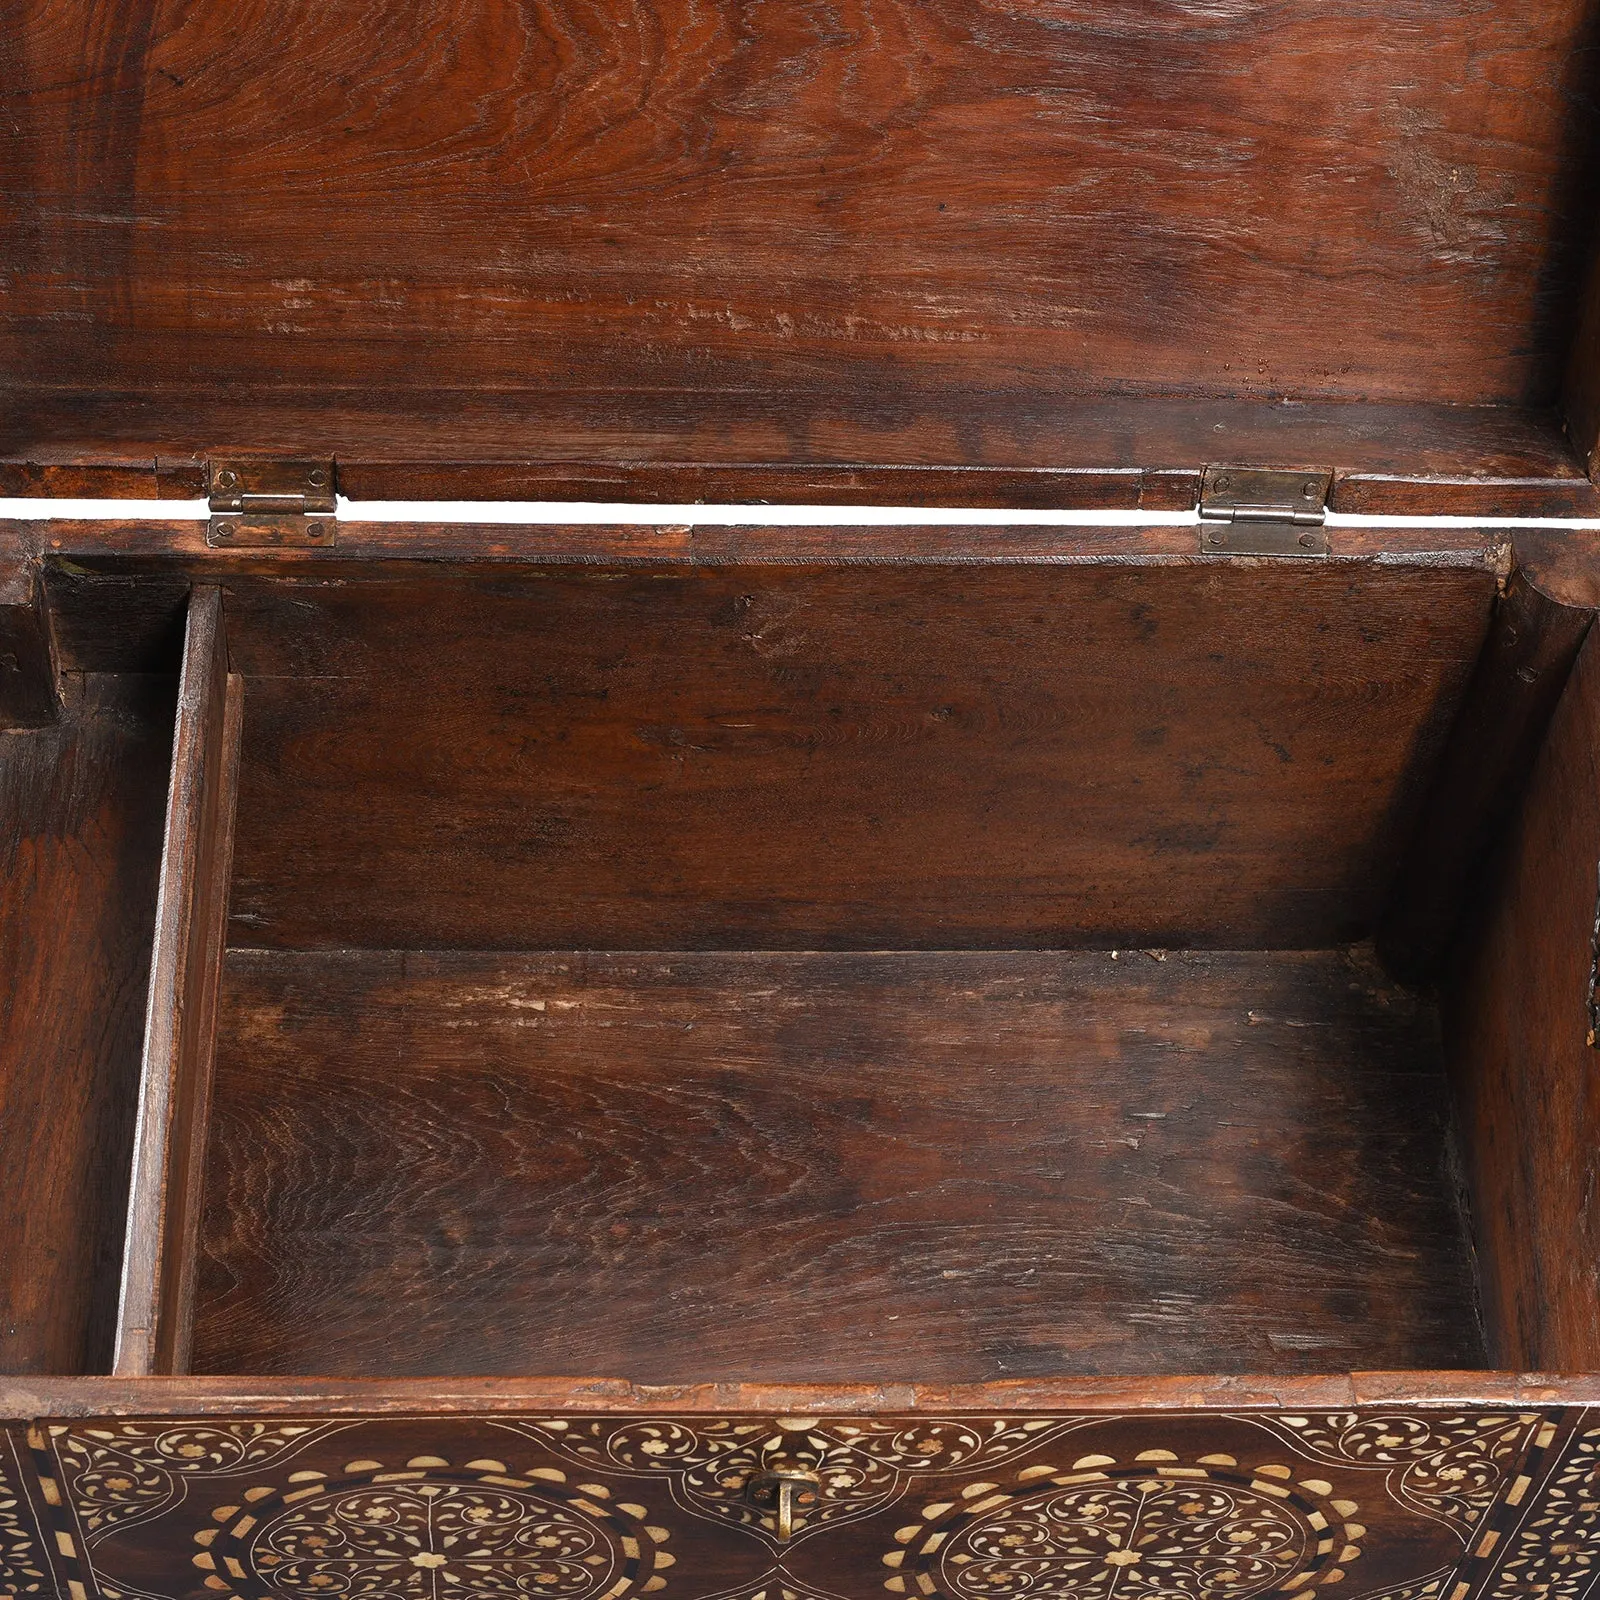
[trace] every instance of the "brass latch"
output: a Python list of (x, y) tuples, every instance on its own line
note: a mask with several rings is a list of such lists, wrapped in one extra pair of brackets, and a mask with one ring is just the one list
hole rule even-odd
[(777, 1541), (785, 1544), (793, 1537), (797, 1512), (803, 1517), (805, 1511), (817, 1504), (821, 1497), (821, 1479), (819, 1473), (796, 1458), (776, 1455), (767, 1458), (762, 1472), (752, 1477), (747, 1490), (750, 1501), (762, 1509), (771, 1509)]
[(1331, 469), (1291, 470), (1212, 466), (1203, 475), (1199, 512), (1201, 520), (1199, 543), (1202, 555), (1319, 556), (1329, 554), (1325, 512), (1333, 475)]
[(216, 547), (332, 546), (337, 536), (335, 466), (332, 458), (283, 460), (232, 458), (208, 462), (209, 518), (208, 543)]

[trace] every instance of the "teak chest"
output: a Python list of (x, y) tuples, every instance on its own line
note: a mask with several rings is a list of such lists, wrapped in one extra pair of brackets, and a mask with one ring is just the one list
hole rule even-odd
[[(0, 1600), (1455, 1600), (1591, 1600), (1600, 1590), (1600, 643), (1600, 492), (1600, 289), (1585, 289), (1595, 195), (1593, 0), (58, 0), (12, 0), (0, 22), (0, 494), (120, 499), (120, 512), (0, 521)], [(1077, 510), (1072, 525), (517, 524), (466, 504), (530, 499)]]

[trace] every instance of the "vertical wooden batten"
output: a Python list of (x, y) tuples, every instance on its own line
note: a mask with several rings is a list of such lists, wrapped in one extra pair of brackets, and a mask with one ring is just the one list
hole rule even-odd
[(50, 628), (42, 588), (33, 562), (15, 537), (0, 530), (0, 730), (31, 729), (54, 725), (60, 715)]
[(244, 681), (228, 672), (221, 590), (197, 587), (190, 601), (179, 693), (151, 973), (114, 1365), (118, 1377), (182, 1373), (187, 1363), (194, 1292), (195, 1255), (214, 1048), (217, 994), (224, 951)]

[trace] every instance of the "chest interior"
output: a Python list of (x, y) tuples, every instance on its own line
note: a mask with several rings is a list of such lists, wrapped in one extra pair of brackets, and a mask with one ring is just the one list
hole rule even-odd
[[(793, 3), (423, 4), (22, 0), (0, 46), (0, 491), (209, 501), (214, 520), (9, 523), (0, 538), (0, 941), (9, 1009), (0, 1055), (10, 1237), (0, 1367), (22, 1374), (612, 1375), (653, 1383), (934, 1381), (1597, 1365), (1593, 1026), (1596, 839), (1592, 534), (1505, 529), (1504, 518), (1592, 515), (1599, 390), (1588, 268), (1593, 157), (1591, 0)], [(468, 524), (460, 502), (514, 499), (1066, 508), (1107, 514), (1072, 528), (566, 528)], [(1289, 506), (1238, 491), (1253, 469), (1292, 469)], [(1458, 516), (1457, 526), (1354, 527), (1337, 513)], [(386, 522), (335, 515), (339, 498), (411, 504)]]
[(1096, 1375), (1281, 1374), (1585, 1364), (1596, 1329), (1586, 1261), (1567, 1247), (1589, 1224), (1593, 937), (1600, 815), (1587, 609), (1551, 600), (1508, 546), (1428, 535), (1429, 548), (1336, 548), (1316, 560), (1193, 557), (1160, 548), (1194, 533), (1048, 534), (1010, 559), (904, 547), (907, 533), (856, 530), (851, 560), (773, 554), (782, 531), (722, 536), (721, 552), (563, 557), (441, 564), (349, 551), (127, 559), (86, 526), (48, 525), (78, 548), (44, 561), (43, 592), (64, 674), (58, 722), (4, 739), (11, 825), (5, 931), (23, 1025), (6, 1043), (10, 1082), (36, 1095), (28, 1181), (6, 1200), (20, 1240), (7, 1362), (30, 1372), (154, 1371), (299, 1376), (592, 1375), (654, 1383), (971, 1383)]

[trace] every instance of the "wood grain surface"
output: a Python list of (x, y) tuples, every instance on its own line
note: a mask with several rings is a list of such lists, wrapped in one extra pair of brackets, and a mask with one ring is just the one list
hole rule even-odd
[(140, 1379), (0, 1377), (0, 1417), (31, 1422), (41, 1418), (143, 1417), (159, 1412), (183, 1417), (500, 1415), (522, 1413), (686, 1415), (766, 1411), (782, 1416), (817, 1415), (843, 1417), (892, 1411), (923, 1414), (1190, 1411), (1248, 1412), (1259, 1408), (1348, 1410), (1352, 1407), (1515, 1407), (1600, 1405), (1600, 1376), (1457, 1369), (1354, 1373), (1055, 1377), (1001, 1380), (975, 1384), (918, 1383), (748, 1384), (729, 1382), (653, 1385), (595, 1377), (287, 1378), (189, 1375)]
[[(1590, 0), (1429, 0), (1021, 7), (970, 0), (874, 0), (750, 7), (424, 0), (405, 11), (363, 0), (269, 0), (249, 8), (168, 0), (17, 0), (0, 65), (9, 89), (0, 153), (0, 368), (19, 392), (3, 453), (26, 465), (52, 449), (34, 397), (51, 396), (65, 416), (121, 393), (136, 407), (214, 403), (240, 383), (301, 402), (340, 431), (340, 390), (387, 391), (450, 451), (456, 396), (556, 396), (572, 427), (611, 416), (630, 462), (685, 459), (659, 447), (650, 422), (664, 394), (764, 412), (779, 437), (761, 461), (810, 460), (806, 415), (820, 397), (866, 448), (835, 463), (905, 459), (889, 438), (924, 399), (955, 427), (976, 395), (1288, 399), (1547, 408), (1557, 400), (1588, 222)], [(169, 435), (177, 454), (266, 440)], [(544, 434), (527, 429), (502, 459), (543, 460)], [(115, 463), (128, 434), (90, 431), (99, 460)], [(939, 464), (973, 460), (971, 439), (938, 446)]]
[(194, 1361), (197, 1373), (379, 1375), (601, 1372), (648, 1382), (955, 1381), (1081, 1373), (1296, 1372), (1480, 1363), (1469, 1262), (1444, 1163), (1444, 1093), (1432, 1010), (1387, 984), (1369, 958), (1333, 953), (541, 955), (232, 951), (225, 978)]
[(1496, 1362), (1572, 1370), (1600, 1368), (1600, 1052), (1590, 1042), (1589, 990), (1595, 970), (1600, 884), (1600, 641), (1591, 633), (1558, 708), (1518, 819), (1506, 838), (1499, 882), (1479, 938), (1459, 972), (1445, 1012), (1469, 1179), (1490, 1349)]
[(189, 610), (176, 716), (129, 1194), (114, 1372), (125, 1377), (186, 1370), (194, 1291), (195, 1257), (216, 1028), (217, 999), (224, 953), (244, 681), (229, 675), (221, 593), (214, 587), (196, 589)]
[(353, 500), (514, 499), (688, 503), (707, 501), (1173, 510), (1196, 504), (1202, 467), (1216, 461), (1323, 464), (1334, 468), (1333, 509), (1366, 514), (1516, 516), (1595, 515), (1600, 499), (1555, 409), (1356, 401), (1284, 404), (1275, 401), (1116, 395), (1085, 397), (1014, 390), (942, 397), (900, 388), (857, 415), (848, 392), (794, 393), (434, 391), (321, 388), (309, 399), (235, 383), (219, 393), (39, 395), (0, 421), (0, 491), (9, 494), (203, 496), (207, 457), (247, 449), (282, 456), (335, 455), (341, 492)]
[(155, 916), (173, 701), (171, 680), (72, 676), (66, 682), (62, 721), (47, 730), (0, 735), (0, 1171), (0, 1371), (70, 1375), (109, 1371), (151, 939)]
[(1272, 562), (1206, 565), (570, 568), (466, 580), (233, 582), (227, 585), (234, 668), (249, 678), (230, 942), (274, 947), (601, 948), (958, 948), (1152, 943), (1315, 947), (1369, 933), (1486, 629), (1495, 580), (1483, 568)]
[[(199, 519), (49, 519), (16, 523), (43, 576), (53, 644), (63, 671), (176, 671), (181, 658), (185, 611), (191, 587), (273, 578), (326, 585), (386, 579), (451, 586), (478, 578), (504, 584), (556, 566), (657, 567), (827, 565), (960, 569), (993, 566), (1163, 565), (1232, 572), (1248, 559), (1217, 555), (1197, 563), (1198, 526), (1164, 522), (1073, 525), (943, 521), (888, 524), (558, 523), (367, 520), (340, 518), (336, 545), (251, 550), (207, 543), (207, 523)], [(1566, 526), (1551, 530), (1394, 521), (1331, 527), (1329, 565), (1378, 564), (1398, 572), (1430, 567), (1475, 571), (1503, 580), (1509, 569), (1523, 566), (1527, 541), (1537, 535), (1537, 585), (1566, 604), (1592, 605), (1600, 537)]]
[(1437, 981), (1466, 925), (1485, 863), (1513, 814), (1594, 615), (1592, 609), (1553, 601), (1521, 569), (1511, 572), (1498, 599), (1485, 647), (1454, 725), (1425, 810), (1405, 855), (1378, 933), (1378, 949), (1387, 969), (1407, 982), (1425, 984)]
[(9, 528), (0, 530), (0, 732), (50, 726), (59, 715), (55, 660), (51, 644), (46, 595), (36, 563), (20, 549), (21, 541)]
[(1571, 346), (1562, 405), (1570, 438), (1588, 470), (1600, 475), (1600, 252), (1591, 250), (1590, 264), (1580, 299), (1580, 311)]

